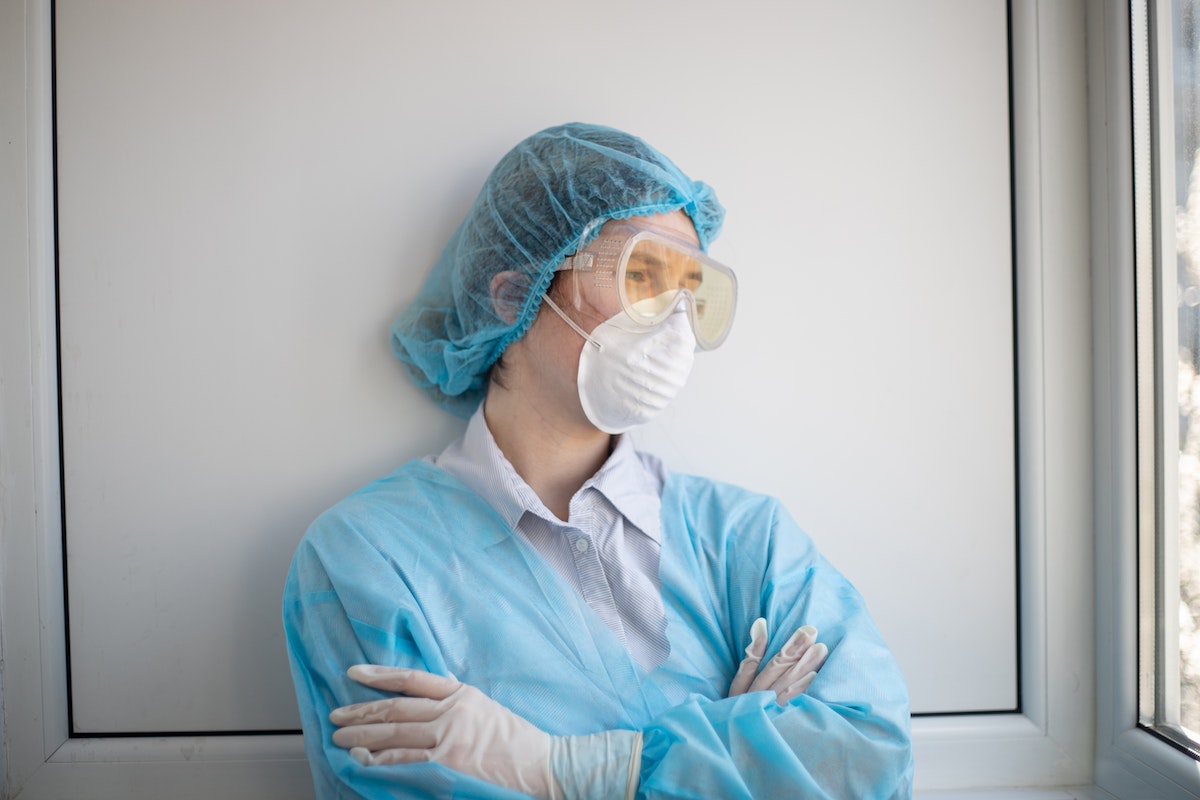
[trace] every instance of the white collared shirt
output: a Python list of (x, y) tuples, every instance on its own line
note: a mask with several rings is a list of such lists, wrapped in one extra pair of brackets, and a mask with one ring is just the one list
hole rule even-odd
[(471, 418), (464, 436), (433, 459), (434, 463), (476, 492), (566, 580), (624, 644), (637, 662), (649, 671), (664, 662), (668, 653), (665, 618), (658, 575), (661, 529), (661, 493), (667, 473), (659, 458), (636, 451), (626, 436), (619, 436), (609, 458), (570, 500), (568, 521), (558, 519), (519, 475), (496, 444), (483, 416), (482, 405)]

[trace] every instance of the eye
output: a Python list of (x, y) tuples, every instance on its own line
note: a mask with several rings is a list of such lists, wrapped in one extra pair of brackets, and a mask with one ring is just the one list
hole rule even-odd
[(625, 275), (627, 283), (646, 283), (648, 279), (647, 273), (642, 270), (627, 270)]

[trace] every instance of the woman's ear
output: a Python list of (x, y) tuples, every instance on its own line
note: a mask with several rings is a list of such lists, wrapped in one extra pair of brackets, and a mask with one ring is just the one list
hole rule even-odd
[(503, 271), (493, 277), (490, 284), (490, 295), (493, 308), (497, 316), (507, 324), (515, 323), (521, 307), (526, 300), (530, 289), (530, 281), (528, 276), (522, 272), (512, 271)]

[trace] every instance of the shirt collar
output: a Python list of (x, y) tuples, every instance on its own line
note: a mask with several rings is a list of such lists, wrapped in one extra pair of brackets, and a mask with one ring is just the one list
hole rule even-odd
[(434, 463), (453, 475), (488, 502), (513, 530), (525, 510), (525, 502), (518, 494), (510, 479), (510, 474), (516, 476), (515, 471), (498, 447), (486, 425), (482, 403), (469, 420), (464, 436), (444, 450)]
[(609, 457), (593, 477), (588, 480), (581, 489), (595, 488), (630, 522), (654, 541), (659, 543), (661, 536), (661, 500), (662, 482), (660, 477), (646, 467), (628, 436), (619, 435)]
[[(534, 513), (552, 523), (557, 521), (500, 450), (487, 426), (481, 405), (469, 420), (464, 436), (445, 450), (434, 463), (449, 472), (486, 500), (514, 531), (523, 513)], [(590, 490), (596, 490), (634, 526), (657, 543), (662, 538), (660, 517), (662, 482), (661, 470), (650, 470), (627, 436), (618, 436), (613, 451), (597, 473), (587, 480), (577, 494), (576, 499)]]

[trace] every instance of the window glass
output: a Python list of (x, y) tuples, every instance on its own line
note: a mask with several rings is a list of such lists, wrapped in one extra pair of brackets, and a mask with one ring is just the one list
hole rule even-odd
[(1200, 169), (1200, 119), (1200, 0), (1171, 0), (1167, 2), (1133, 2), (1131, 10), (1137, 247), (1138, 361), (1140, 723), (1183, 749), (1198, 753), (1200, 737)]
[(1172, 96), (1174, 112), (1174, 215), (1164, 222), (1174, 222), (1176, 233), (1177, 327), (1178, 477), (1179, 597), (1180, 724), (1194, 739), (1200, 728), (1200, 215), (1200, 171), (1196, 170), (1200, 133), (1196, 110), (1200, 107), (1200, 0), (1174, 0), (1172, 7)]

